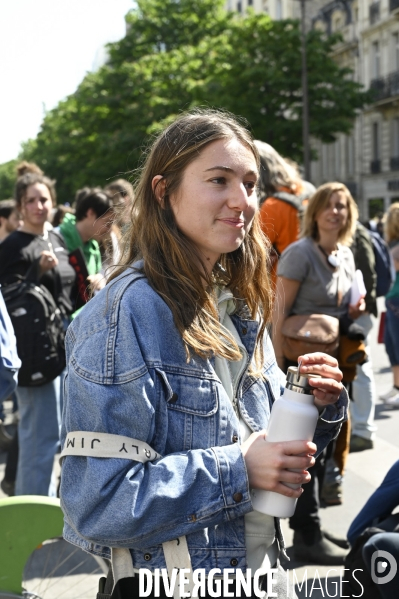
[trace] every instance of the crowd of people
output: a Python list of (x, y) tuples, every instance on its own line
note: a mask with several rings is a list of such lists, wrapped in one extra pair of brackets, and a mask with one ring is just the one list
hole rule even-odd
[[(14, 200), (7, 200), (0, 203), (0, 217), (2, 238), (0, 246), (0, 283), (7, 298), (7, 291), (14, 283), (26, 280), (44, 287), (48, 290), (59, 312), (64, 331), (89, 298), (105, 285), (107, 269), (119, 260), (119, 242), (121, 230), (127, 217), (127, 210), (133, 199), (133, 187), (127, 180), (117, 180), (104, 189), (87, 187), (77, 191), (72, 207), (57, 207), (56, 200), (55, 183), (34, 164), (22, 163), (18, 168)], [(45, 495), (56, 496), (58, 484), (54, 476), (53, 461), (59, 449), (65, 358), (57, 372), (42, 384), (36, 379), (18, 384), (15, 401), (18, 411), (18, 427), (13, 438), (9, 439), (6, 472), (1, 484), (3, 491), (9, 495)], [(28, 327), (33, 336), (19, 339), (19, 352), (23, 358), (21, 342), (36, 344), (38, 340), (34, 335), (43, 335), (44, 331), (35, 331), (27, 313), (16, 318), (23, 320), (20, 328)], [(3, 426), (3, 445), (8, 440)], [(38, 372), (33, 372), (32, 377), (38, 376)], [(83, 277), (83, 286), (78, 284)], [(63, 346), (61, 352), (66, 354)]]
[[(18, 168), (14, 199), (0, 202), (0, 296), (1, 401), (12, 398), (19, 425), (8, 441), (7, 467), (1, 486), (6, 495), (60, 495), (65, 517), (65, 538), (88, 551), (112, 559), (113, 565), (100, 597), (138, 594), (137, 568), (162, 568), (174, 559), (188, 568), (242, 568), (260, 572), (261, 587), (267, 589), (267, 569), (278, 568), (277, 596), (295, 596), (279, 564), (285, 547), (278, 520), (252, 510), (250, 488), (259, 488), (298, 498), (295, 514), (290, 518), (295, 558), (317, 564), (343, 564), (351, 544), (370, 522), (360, 516), (347, 539), (338, 538), (321, 527), (319, 508), (344, 502), (342, 485), (348, 453), (372, 450), (376, 431), (374, 416), (376, 397), (369, 340), (384, 275), (388, 280), (384, 339), (393, 374), (392, 390), (380, 398), (391, 407), (399, 407), (399, 252), (399, 204), (393, 203), (384, 219), (384, 239), (367, 223), (360, 224), (356, 202), (344, 184), (332, 181), (317, 188), (302, 179), (297, 165), (278, 154), (270, 145), (254, 139), (233, 116), (210, 110), (198, 110), (181, 116), (160, 134), (150, 149), (135, 189), (123, 178), (104, 187), (78, 189), (71, 207), (56, 204), (55, 184), (36, 164), (22, 163)], [(300, 372), (308, 376), (320, 414), (314, 440), (265, 444), (265, 435), (273, 403), (281, 394), (286, 370), (300, 361)], [(24, 346), (38, 321), (46, 347), (52, 346), (58, 366), (49, 377), (35, 344), (36, 364), (30, 366)], [(51, 318), (28, 316), (33, 288), (39, 288)], [(54, 455), (63, 447), (61, 481), (54, 479)], [(118, 581), (118, 560), (124, 560), (125, 592)], [(96, 433), (89, 446), (84, 448), (84, 434)], [(378, 259), (386, 249), (384, 273)], [(295, 490), (285, 483), (305, 484)], [(133, 458), (124, 444), (137, 450)], [(170, 545), (178, 537), (179, 550)]]

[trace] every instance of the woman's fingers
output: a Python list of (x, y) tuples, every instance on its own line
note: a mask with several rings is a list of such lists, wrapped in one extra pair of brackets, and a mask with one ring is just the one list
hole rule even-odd
[(334, 379), (330, 378), (315, 378), (309, 377), (308, 381), (311, 386), (322, 391), (333, 393), (340, 393), (343, 387), (342, 383)]
[(302, 355), (298, 357), (298, 362), (302, 362), (303, 365), (322, 363), (330, 365), (338, 368), (338, 361), (333, 357), (329, 355), (322, 352), (313, 352), (311, 353)]
[(321, 352), (316, 352), (311, 354), (307, 354), (298, 358), (298, 362), (301, 364), (300, 369), (301, 374), (311, 375), (312, 374), (318, 375), (322, 378), (313, 378), (309, 375), (309, 383), (314, 389), (313, 394), (315, 398), (315, 403), (320, 407), (324, 407), (328, 404), (336, 402), (343, 389), (342, 380), (343, 376), (336, 359), (328, 355)]
[(308, 483), (311, 479), (311, 476), (309, 472), (305, 470), (303, 471), (297, 471), (283, 470), (281, 474), (279, 481), (285, 483), (285, 484), (300, 485)]
[(304, 489), (300, 486), (296, 488), (293, 488), (289, 487), (282, 483), (278, 483), (273, 491), (282, 495), (293, 498), (299, 498), (302, 494)]
[(41, 268), (42, 273), (44, 273), (54, 268), (58, 265), (58, 260), (54, 253), (49, 251), (42, 251), (40, 257), (39, 264), (40, 270)]
[(287, 456), (285, 459), (285, 468), (290, 469), (298, 469), (302, 471), (312, 467), (315, 463), (315, 458), (311, 455), (307, 455), (305, 456)]
[[(316, 451), (316, 446), (313, 442), (303, 441), (279, 442), (266, 442), (265, 437), (265, 431), (258, 433), (253, 433), (241, 446), (247, 469), (250, 486), (254, 488), (275, 491), (282, 481), (293, 484), (303, 484), (309, 480), (306, 470), (314, 464), (313, 455)], [(299, 472), (289, 472), (288, 469), (294, 469)]]
[(300, 370), (301, 374), (316, 374), (326, 379), (333, 379), (339, 382), (341, 382), (343, 374), (339, 368), (337, 360), (331, 356), (320, 352), (317, 352), (312, 354), (307, 354), (298, 358), (298, 362), (300, 363)]
[(313, 393), (315, 400), (315, 404), (324, 407), (328, 404), (335, 403), (338, 399), (343, 389), (343, 385), (332, 379), (326, 379), (322, 381), (319, 379), (309, 379), (309, 384), (314, 387)]

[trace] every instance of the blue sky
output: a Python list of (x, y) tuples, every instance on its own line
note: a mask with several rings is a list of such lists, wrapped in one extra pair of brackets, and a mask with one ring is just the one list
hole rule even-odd
[(53, 108), (61, 99), (74, 92), (87, 71), (92, 70), (101, 55), (101, 49), (105, 43), (118, 40), (124, 35), (125, 28), (124, 15), (135, 5), (132, 0), (4, 0), (0, 4), (0, 79), (1, 83), (0, 100), (0, 163), (13, 159), (19, 152), (21, 142), (36, 136), (43, 118), (44, 111)]

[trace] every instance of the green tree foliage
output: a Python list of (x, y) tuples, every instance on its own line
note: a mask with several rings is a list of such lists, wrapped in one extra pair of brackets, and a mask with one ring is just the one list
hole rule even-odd
[(14, 189), (16, 174), (16, 170), (17, 160), (11, 160), (11, 161), (4, 163), (0, 165), (0, 200), (8, 199), (13, 197)]
[[(147, 138), (181, 111), (197, 105), (205, 105), (226, 109), (247, 118), (255, 136), (272, 144), (284, 155), (301, 161), (302, 149), (302, 126), (301, 61), (299, 24), (295, 21), (271, 21), (269, 17), (251, 12), (244, 18), (223, 11), (222, 0), (138, 0), (138, 8), (127, 15), (129, 29), (125, 38), (109, 47), (110, 59), (97, 73), (88, 74), (75, 92), (46, 115), (40, 132), (34, 144), (24, 150), (24, 157), (35, 161), (51, 176), (57, 179), (59, 201), (71, 201), (76, 190), (85, 185), (105, 185), (107, 180), (123, 175), (137, 168)], [(368, 99), (368, 95), (351, 79), (349, 70), (340, 68), (329, 56), (338, 37), (325, 38), (320, 32), (312, 31), (307, 35), (311, 134), (329, 143), (338, 132), (349, 132), (356, 112)]]

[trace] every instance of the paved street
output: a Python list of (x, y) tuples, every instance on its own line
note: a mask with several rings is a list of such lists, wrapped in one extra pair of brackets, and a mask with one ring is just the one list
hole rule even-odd
[[(378, 402), (376, 408), (376, 423), (378, 427), (375, 449), (355, 454), (350, 454), (344, 484), (344, 502), (342, 506), (331, 507), (321, 510), (321, 514), (323, 526), (337, 534), (345, 536), (350, 523), (364, 503), (383, 478), (388, 469), (399, 457), (399, 410), (395, 411), (387, 410)], [(311, 597), (315, 599), (327, 596), (326, 590), (318, 590), (318, 576), (324, 586), (326, 576), (329, 582), (328, 590), (331, 596), (339, 596), (334, 589), (333, 583), (338, 579), (339, 571), (326, 567), (304, 565), (291, 561), (288, 567), (295, 570), (295, 574), (298, 580), (302, 580), (307, 569), (308, 586), (298, 593), (299, 597)], [(388, 390), (391, 385), (391, 377), (389, 365), (384, 346), (376, 344), (377, 334), (377, 320), (372, 335), (372, 358), (378, 394)], [(292, 545), (292, 534), (286, 521), (282, 521), (288, 547)], [(72, 593), (71, 598), (76, 599), (77, 596), (90, 599), (94, 596), (91, 589), (89, 593)], [(0, 477), (3, 477), (5, 454), (0, 454)], [(56, 599), (56, 595), (52, 595), (51, 592), (44, 597), (51, 599)], [(73, 581), (79, 583), (80, 579), (75, 576)], [(65, 591), (70, 584), (64, 581)], [(66, 592), (62, 597), (68, 598), (70, 593)], [(83, 573), (83, 578), (87, 578), (87, 574)], [(380, 307), (384, 306), (380, 299)], [(0, 490), (0, 497), (4, 496)], [(94, 581), (98, 578), (96, 574)]]

